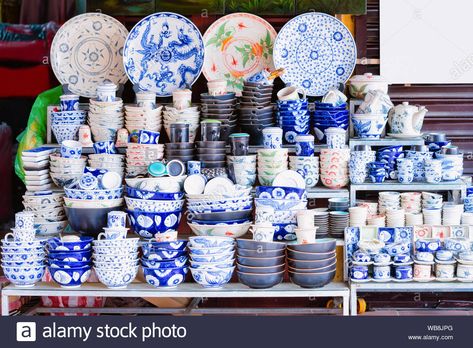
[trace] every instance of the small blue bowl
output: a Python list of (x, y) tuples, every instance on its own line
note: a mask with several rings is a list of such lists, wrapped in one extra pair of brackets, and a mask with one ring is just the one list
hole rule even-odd
[(158, 260), (149, 260), (148, 258), (142, 257), (141, 260), (142, 265), (146, 267), (153, 268), (162, 269), (171, 268), (175, 268), (184, 266), (187, 262), (189, 257), (185, 256), (181, 256), (173, 259), (165, 259), (160, 261)]
[(126, 186), (126, 192), (128, 197), (149, 200), (181, 200), (184, 196), (184, 192), (176, 192), (172, 193), (158, 192), (142, 190)]
[(91, 249), (91, 244), (94, 238), (92, 237), (81, 236), (79, 241), (64, 242), (59, 238), (52, 238), (47, 241), (47, 246), (50, 251), (82, 251)]
[(293, 187), (271, 186), (257, 186), (255, 191), (257, 198), (282, 199), (290, 199), (299, 200), (306, 199), (307, 195), (306, 191), (307, 190)]
[(146, 238), (152, 238), (159, 233), (164, 233), (168, 231), (176, 231), (181, 218), (182, 210), (178, 210), (170, 212), (160, 213), (158, 212), (154, 213), (148, 212), (127, 210), (133, 231), (140, 236)]
[(55, 268), (71, 268), (84, 267), (90, 265), (91, 265), (91, 261), (60, 261), (53, 259), (48, 259), (48, 263), (50, 267)]
[(80, 287), (83, 283), (87, 281), (91, 273), (91, 265), (83, 267), (67, 268), (58, 268), (48, 267), (51, 274), (52, 279), (56, 282), (62, 287), (70, 288), (75, 287)]
[(180, 284), (184, 281), (189, 270), (189, 267), (167, 268), (165, 269), (151, 268), (143, 266), (144, 277), (148, 284), (152, 285), (156, 287), (175, 287)]
[(178, 240), (174, 241), (169, 241), (161, 242), (153, 241), (145, 242), (141, 245), (144, 250), (145, 248), (150, 249), (161, 249), (176, 250), (180, 251), (185, 250), (186, 246), (187, 246), (188, 242), (187, 240)]
[(160, 261), (172, 259), (177, 258), (184, 256), (188, 257), (187, 256), (187, 251), (180, 251), (164, 249), (158, 249), (148, 250), (144, 249), (143, 252), (143, 256), (145, 256), (149, 261), (153, 261), (155, 260)]
[(49, 260), (60, 261), (88, 261), (92, 258), (92, 253), (91, 249), (86, 251), (49, 251), (48, 256)]

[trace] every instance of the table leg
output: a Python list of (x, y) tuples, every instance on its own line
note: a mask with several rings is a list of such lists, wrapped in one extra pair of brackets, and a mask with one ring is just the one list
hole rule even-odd
[(351, 302), (350, 309), (350, 315), (353, 316), (357, 316), (357, 294), (356, 287), (352, 286), (350, 288), (350, 304)]
[(349, 303), (350, 294), (349, 292), (345, 294), (344, 294), (342, 298), (343, 300), (343, 316), (349, 316), (349, 308), (350, 304)]
[(6, 295), (2, 293), (1, 298), (2, 302), (1, 311), (1, 315), (4, 316), (8, 316), (9, 314), (9, 299), (8, 295)]

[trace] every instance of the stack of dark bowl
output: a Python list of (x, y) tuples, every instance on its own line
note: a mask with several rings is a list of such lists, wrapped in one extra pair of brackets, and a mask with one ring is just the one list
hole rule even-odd
[(336, 272), (336, 240), (328, 238), (326, 239), (318, 239), (316, 243), (288, 245), (287, 247), (288, 267), (289, 275), (292, 282), (304, 288), (315, 288), (324, 286), (332, 281)]
[(220, 136), (220, 140), (228, 142), (228, 136), (237, 131), (237, 114), (236, 110), (237, 100), (234, 92), (230, 92), (223, 94), (214, 96), (207, 93), (201, 93), (201, 120), (219, 120), (221, 123)]
[(259, 145), (263, 144), (262, 129), (276, 125), (275, 124), (273, 113), (273, 107), (271, 104), (271, 100), (273, 89), (273, 85), (266, 85), (261, 83), (251, 82), (244, 82), (244, 85), (240, 101), (239, 118), (239, 122), (242, 132), (250, 134), (250, 145)]
[(244, 239), (237, 239), (237, 273), (240, 282), (251, 288), (255, 288), (259, 289), (270, 288), (282, 282), (286, 268), (285, 261), (285, 243), (266, 242)]
[(176, 142), (172, 143), (165, 143), (165, 157), (168, 161), (171, 160), (179, 160), (185, 164), (189, 161), (193, 160), (195, 153), (194, 144), (189, 142)]
[(196, 144), (197, 158), (201, 163), (201, 173), (205, 175), (208, 179), (212, 178), (216, 176), (226, 175), (226, 141), (197, 141)]

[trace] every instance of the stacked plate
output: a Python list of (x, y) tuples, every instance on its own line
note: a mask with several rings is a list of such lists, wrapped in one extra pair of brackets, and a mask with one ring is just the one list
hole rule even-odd
[(160, 132), (162, 127), (162, 106), (155, 108), (151, 108), (143, 106), (139, 106), (135, 104), (129, 104), (124, 106), (125, 110), (125, 127), (128, 131), (130, 135), (138, 134), (139, 130), (145, 129), (151, 131)]
[(299, 156), (289, 156), (289, 168), (304, 174), (305, 184), (306, 182), (306, 188), (311, 188), (316, 186), (319, 180), (319, 158), (314, 156), (313, 157)]
[(164, 154), (164, 144), (145, 144), (129, 143), (128, 146), (126, 156), (126, 174), (128, 177), (132, 177), (140, 175), (146, 175), (147, 173), (148, 166), (152, 163), (163, 160)]
[(330, 103), (315, 102), (315, 111), (313, 115), (314, 133), (319, 142), (326, 143), (325, 130), (329, 128), (339, 128), (347, 130), (349, 125), (349, 111), (346, 109), (346, 105), (336, 106)]
[(335, 239), (318, 239), (316, 243), (308, 244), (288, 245), (287, 250), (289, 276), (292, 282), (304, 288), (312, 288), (323, 287), (332, 281), (336, 272), (336, 243)]
[(135, 278), (138, 272), (139, 267), (138, 248), (138, 244), (139, 238), (123, 238), (121, 239), (109, 239), (95, 240), (93, 243), (93, 256), (94, 270), (100, 282), (109, 288), (116, 289), (122, 289), (127, 287)]
[(103, 101), (99, 101), (95, 99), (90, 99), (89, 106), (88, 121), (93, 137), (93, 142), (106, 141), (115, 141), (117, 131), (122, 128), (124, 125), (123, 102), (121, 98), (116, 98), (116, 100), (108, 102)]
[(258, 180), (261, 185), (267, 186), (271, 186), (275, 177), (280, 173), (288, 169), (288, 149), (258, 149), (257, 154), (257, 166)]
[(52, 238), (47, 241), (48, 261), (49, 271), (53, 280), (62, 287), (67, 288), (75, 288), (80, 287), (83, 283), (87, 281), (91, 273), (91, 268), (92, 264), (91, 259), (92, 254), (91, 249), (93, 238), (91, 237), (68, 236), (61, 238)]
[(273, 85), (265, 85), (261, 83), (251, 82), (244, 82), (239, 112), (239, 123), (241, 127), (241, 131), (250, 134), (250, 145), (259, 145), (263, 144), (262, 129), (276, 125), (273, 117), (274, 109), (271, 103), (271, 98), (273, 90)]
[(349, 213), (345, 211), (332, 211), (330, 212), (329, 213), (329, 232), (331, 237), (336, 238), (344, 238), (344, 234), (345, 228), (349, 226)]
[(163, 117), (164, 125), (168, 138), (171, 139), (171, 123), (184, 123), (189, 124), (189, 142), (193, 143), (196, 138), (197, 130), (200, 124), (200, 112), (197, 106), (193, 106), (180, 110), (175, 108), (171, 106), (165, 106), (163, 112)]
[(286, 144), (294, 144), (296, 136), (309, 134), (310, 128), (310, 113), (308, 107), (308, 103), (307, 99), (298, 99), (296, 100), (288, 100), (278, 101), (277, 106), (277, 121), (279, 127), (283, 129), (283, 139)]
[(64, 187), (76, 181), (83, 175), (86, 164), (87, 157), (83, 156), (79, 158), (65, 158), (56, 153), (49, 155), (50, 161), (50, 175), (54, 183), (59, 187)]
[(197, 146), (196, 150), (197, 154), (196, 156), (199, 161), (201, 161), (201, 168), (225, 168), (226, 164), (226, 151), (225, 147), (226, 145), (226, 141), (196, 141)]
[(39, 191), (51, 189), (52, 183), (49, 173), (49, 155), (55, 151), (55, 148), (44, 147), (40, 147), (35, 149), (23, 151), (22, 156), (23, 168), (25, 172), (25, 182), (27, 191)]
[(117, 154), (90, 154), (88, 157), (88, 163), (90, 167), (100, 169), (104, 169), (118, 173), (122, 177), (124, 177), (125, 167), (124, 158), (125, 160), (125, 155)]
[(179, 160), (184, 163), (193, 160), (195, 157), (195, 153), (194, 144), (190, 142), (176, 142), (174, 143), (166, 143), (164, 153), (165, 151), (165, 156), (167, 160), (175, 160), (173, 159)]
[(151, 241), (145, 243), (141, 246), (143, 253), (141, 260), (142, 267), (145, 279), (147, 283), (155, 287), (165, 287), (170, 288), (175, 287), (185, 281), (189, 268), (187, 263), (188, 259), (186, 247), (189, 242), (182, 240), (176, 240), (174, 241), (167, 241), (163, 242)]
[(286, 266), (285, 253), (286, 246), (284, 243), (262, 242), (251, 240), (237, 239), (237, 273), (240, 282), (251, 288), (262, 289), (270, 288), (282, 282), (284, 275)]
[(233, 238), (227, 237), (203, 236), (189, 237), (190, 267), (192, 275), (195, 281), (206, 288), (219, 288), (230, 281), (234, 270), (234, 246), (235, 242)]
[(201, 93), (201, 110), (202, 120), (210, 119), (214, 120), (218, 120), (221, 122), (220, 135), (220, 140), (227, 141), (229, 135), (237, 131), (237, 113), (236, 111), (237, 101), (234, 91), (220, 95), (213, 96), (207, 93)]
[(51, 128), (56, 139), (58, 144), (65, 140), (78, 140), (78, 131), (81, 125), (85, 124), (87, 112), (82, 110), (75, 110), (73, 111), (57, 111), (51, 113)]
[(40, 191), (34, 194), (30, 194), (26, 193), (23, 197), (23, 204), (26, 211), (31, 211), (34, 215), (34, 226), (38, 235), (45, 236), (54, 236), (62, 232), (67, 225), (67, 222), (63, 206), (63, 193), (54, 193), (51, 191)]
[(328, 209), (331, 211), (348, 211), (349, 207), (349, 199), (347, 198), (332, 198), (328, 199)]
[(329, 230), (329, 213), (326, 208), (318, 208), (314, 209), (314, 226), (318, 227), (317, 233), (316, 234), (316, 238), (324, 238), (328, 236)]

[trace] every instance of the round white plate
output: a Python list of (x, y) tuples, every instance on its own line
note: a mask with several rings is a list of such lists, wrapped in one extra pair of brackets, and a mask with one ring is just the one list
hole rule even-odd
[(338, 87), (339, 83), (345, 83), (351, 75), (356, 65), (357, 51), (354, 39), (347, 27), (339, 20), (328, 14), (313, 12), (309, 12), (300, 15), (287, 22), (279, 32), (274, 45), (273, 59), (276, 68), (284, 68), (285, 72), (281, 77), (286, 84), (303, 88), (309, 96), (322, 96), (331, 88)]
[(217, 177), (212, 179), (206, 184), (204, 192), (205, 195), (222, 195), (232, 191), (234, 191), (234, 184), (230, 179), (222, 177)]
[(277, 175), (274, 179), (272, 184), (273, 186), (294, 187), (301, 189), (305, 189), (305, 181), (303, 177), (298, 173), (294, 171), (290, 170), (285, 170)]
[(51, 63), (54, 74), (61, 84), (67, 84), (70, 91), (75, 94), (90, 98), (96, 96), (96, 87), (105, 80), (109, 80), (117, 84), (127, 82), (122, 60), (123, 48), (128, 32), (124, 26), (114, 18), (98, 12), (92, 12), (76, 16), (67, 21), (58, 31), (54, 37), (51, 47)]
[(422, 137), (423, 133), (413, 134), (402, 134), (388, 133), (387, 135), (390, 137), (400, 139), (410, 139)]
[(265, 20), (255, 15), (247, 13), (233, 13), (220, 18), (209, 27), (204, 34), (203, 38), (205, 43), (205, 59), (203, 73), (207, 80), (223, 79), (227, 81), (227, 90), (235, 92), (240, 95), (243, 88), (243, 81), (247, 78), (259, 72), (264, 69), (274, 70), (273, 57), (273, 45), (277, 34), (274, 28)]
[(126, 73), (133, 84), (139, 85), (140, 90), (154, 92), (160, 97), (171, 96), (173, 91), (189, 87), (195, 82), (201, 73), (204, 60), (204, 46), (201, 33), (195, 25), (184, 16), (169, 12), (158, 12), (145, 17), (134, 26), (126, 39), (123, 55), (123, 62)]

